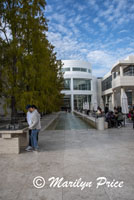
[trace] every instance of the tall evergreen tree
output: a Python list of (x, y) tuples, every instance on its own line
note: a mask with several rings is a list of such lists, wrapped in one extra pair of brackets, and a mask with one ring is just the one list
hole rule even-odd
[(2, 0), (0, 4), (1, 8), (0, 9), (0, 46), (1, 50), (0, 55), (0, 70), (2, 78), (0, 84), (2, 95), (6, 97), (6, 105), (10, 105), (12, 112), (11, 114), (12, 120), (16, 114), (18, 109), (20, 110), (24, 110), (27, 103), (35, 104), (39, 107), (40, 111), (49, 111), (49, 112), (58, 110), (60, 107), (62, 99), (61, 91), (63, 84), (63, 77), (60, 71), (62, 66), (61, 62), (57, 61), (56, 56), (54, 52), (54, 48), (49, 42), (46, 36), (47, 26), (47, 21), (45, 17), (45, 8), (46, 4), (45, 0), (11, 0)]

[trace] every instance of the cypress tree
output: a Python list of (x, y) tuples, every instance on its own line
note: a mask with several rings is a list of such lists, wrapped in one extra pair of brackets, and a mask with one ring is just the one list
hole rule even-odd
[(47, 21), (45, 17), (45, 10), (46, 2), (43, 0), (11, 0), (2, 0), (0, 4), (0, 45), (1, 49), (0, 56), (0, 68), (1, 76), (0, 87), (1, 95), (5, 97), (6, 101), (4, 104), (11, 107), (11, 114), (12, 122), (16, 115), (18, 110), (25, 110), (25, 106), (28, 104), (36, 104), (39, 108), (41, 112), (47, 111), (51, 112), (59, 109), (62, 102), (62, 96), (60, 92), (63, 86), (63, 74), (59, 71), (61, 71), (62, 63), (58, 61), (54, 52), (54, 48), (49, 42), (46, 36), (46, 32), (48, 29), (47, 25)]

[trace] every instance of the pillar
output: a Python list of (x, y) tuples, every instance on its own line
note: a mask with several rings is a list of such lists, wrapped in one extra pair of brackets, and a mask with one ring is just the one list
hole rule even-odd
[(93, 95), (91, 95), (91, 99), (90, 106), (90, 110), (93, 110)]
[(106, 94), (105, 99), (105, 104), (108, 104), (108, 96)]
[(114, 109), (115, 106), (115, 92), (113, 90), (112, 97), (112, 105)]
[(73, 92), (73, 78), (71, 78), (71, 92)]
[(114, 72), (112, 72), (112, 82), (114, 79)]
[(71, 78), (71, 109), (72, 113), (74, 109), (74, 101), (73, 88), (73, 78)]
[(71, 94), (71, 110), (73, 113), (74, 109), (74, 96), (75, 95)]
[(124, 67), (120, 66), (120, 76), (123, 76), (123, 68)]
[(122, 96), (125, 91), (124, 88), (121, 87), (121, 91), (120, 98), (120, 102), (121, 104), (120, 105), (122, 106)]

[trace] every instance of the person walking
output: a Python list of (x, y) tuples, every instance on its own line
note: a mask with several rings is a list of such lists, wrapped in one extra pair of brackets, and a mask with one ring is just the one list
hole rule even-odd
[[(27, 120), (28, 126), (30, 126), (32, 117), (31, 106), (32, 105), (27, 105), (26, 107), (27, 111), (28, 109), (26, 118)], [(31, 139), (31, 131), (29, 128), (29, 143), (26, 149), (24, 150), (28, 151), (31, 151), (32, 150)]]
[(38, 146), (38, 141), (37, 137), (38, 139), (38, 134), (41, 128), (40, 115), (38, 111), (37, 110), (35, 105), (32, 105), (30, 109), (30, 110), (32, 113), (31, 124), (29, 126), (29, 130), (31, 130), (31, 140), (32, 150), (37, 151), (38, 151), (39, 147)]

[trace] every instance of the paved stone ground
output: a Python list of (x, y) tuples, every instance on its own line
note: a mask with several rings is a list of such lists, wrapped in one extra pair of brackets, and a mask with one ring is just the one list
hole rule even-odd
[[(39, 153), (29, 152), (23, 152), (18, 155), (0, 155), (0, 200), (134, 200), (134, 131), (131, 125), (128, 127), (117, 129), (110, 129), (101, 132), (91, 128), (67, 130), (56, 130), (46, 130), (41, 132), (39, 141), (40, 151)], [(84, 181), (92, 181), (94, 185), (90, 188), (85, 188), (82, 192), (80, 188), (50, 188), (48, 179), (53, 176), (62, 178), (63, 176), (65, 181), (74, 181), (80, 178)], [(101, 177), (101, 176), (106, 177), (110, 182), (114, 179), (120, 181), (124, 181), (124, 187), (120, 188), (107, 188), (106, 186), (102, 186), (98, 189), (96, 189), (96, 178)], [(33, 179), (37, 176), (42, 176), (46, 180), (46, 184), (44, 188), (38, 189), (33, 186)], [(71, 119), (71, 113), (66, 115)]]

